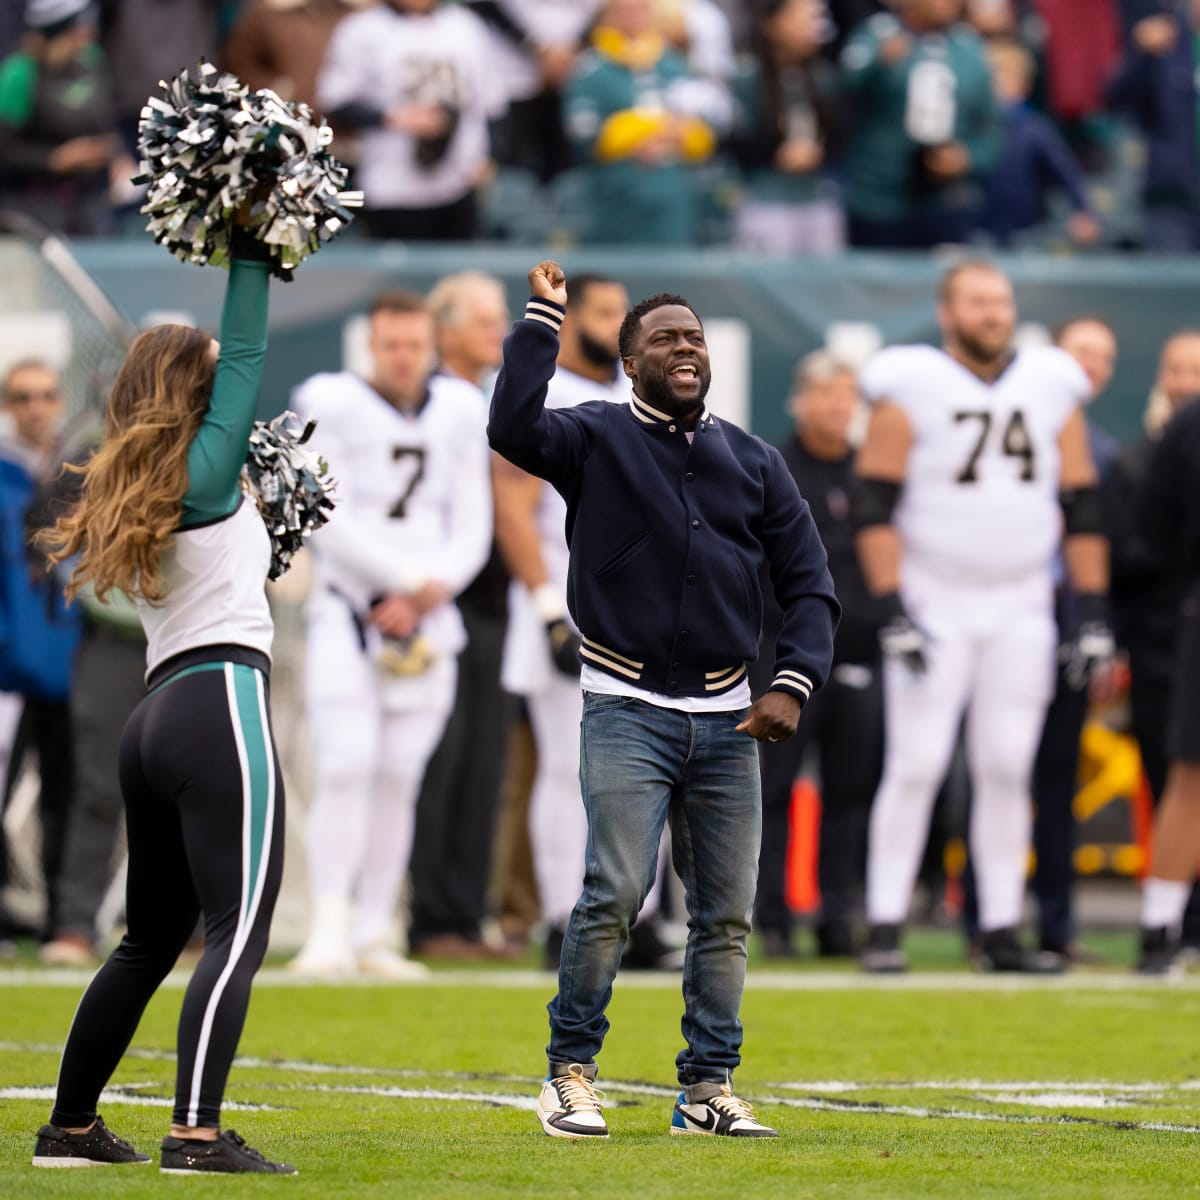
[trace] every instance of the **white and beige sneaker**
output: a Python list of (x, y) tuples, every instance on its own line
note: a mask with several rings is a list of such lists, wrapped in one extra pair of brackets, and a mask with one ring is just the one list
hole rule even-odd
[(429, 968), (402, 955), (388, 945), (382, 944), (375, 944), (359, 951), (357, 958), (357, 967), (359, 974), (399, 982), (414, 982), (428, 979), (431, 974)]
[(679, 1094), (673, 1113), (670, 1129), (672, 1135), (698, 1135), (767, 1138), (778, 1138), (777, 1130), (763, 1125), (754, 1115), (750, 1104), (732, 1094), (730, 1083), (723, 1084), (698, 1084)]
[(597, 1090), (594, 1083), (597, 1069), (595, 1065), (573, 1063), (568, 1066), (566, 1074), (546, 1078), (538, 1101), (537, 1115), (547, 1136), (574, 1139), (609, 1137), (609, 1132), (601, 1111), (603, 1094)]

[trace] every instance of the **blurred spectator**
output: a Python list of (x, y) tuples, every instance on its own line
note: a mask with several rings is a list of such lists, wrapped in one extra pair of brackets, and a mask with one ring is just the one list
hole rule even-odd
[(503, 102), (488, 61), (486, 28), (469, 10), (437, 0), (386, 0), (378, 6), (349, 16), (336, 27), (317, 85), (317, 103), (331, 121), (362, 135), (359, 180), (367, 198), (362, 218), (372, 237), (414, 240), (470, 240), (477, 234), (477, 189), (489, 169), (488, 119), (499, 115)]
[(737, 120), (729, 148), (746, 175), (746, 196), (735, 216), (735, 242), (742, 249), (790, 254), (834, 252), (844, 244), (843, 217), (836, 187), (826, 171), (837, 152), (841, 125), (837, 70), (820, 56), (821, 0), (766, 0), (756, 35), (757, 58), (746, 60), (736, 84)]
[(1173, 674), (1180, 591), (1173, 564), (1159, 560), (1138, 522), (1136, 501), (1156, 442), (1165, 424), (1178, 409), (1200, 397), (1200, 331), (1184, 331), (1170, 338), (1163, 347), (1155, 385), (1147, 411), (1146, 436), (1122, 447), (1103, 485), (1111, 550), (1111, 601), (1117, 642), (1129, 657), (1133, 729), (1141, 751), (1143, 764), (1156, 804), (1164, 792), (1167, 773), (1165, 739)]
[[(494, 542), (487, 563), (457, 599), (468, 642), (459, 655), (455, 704), (438, 747), (426, 769), (418, 804), (411, 870), (412, 889), (409, 946), (413, 955), (441, 959), (476, 959), (490, 955), (482, 933), (505, 754), (513, 714), (511, 700), (500, 686), (501, 659), (508, 620), (508, 575)], [(426, 300), (434, 321), (441, 372), (490, 391), (491, 376), (500, 365), (509, 320), (504, 288), (496, 278), (477, 272), (466, 272), (440, 280)]]
[(117, 134), (113, 76), (107, 58), (98, 43), (94, 8), (85, 0), (30, 0), (26, 12), (27, 35), (22, 49), (0, 62), (0, 204), (35, 218), (53, 231), (83, 236), (109, 234), (114, 227), (109, 188), (132, 175), (133, 163), (123, 155)]
[(686, 57), (691, 72), (699, 78), (715, 81), (728, 81), (734, 76), (737, 66), (731, 24), (727, 15), (714, 0), (653, 0), (658, 27), (671, 45)]
[(489, 36), (489, 66), (507, 99), (507, 109), (493, 126), (493, 153), (499, 163), (533, 170), (545, 183), (570, 165), (571, 154), (563, 127), (561, 91), (576, 66), (588, 29), (603, 0), (475, 0), (466, 0), (465, 6), (475, 12), (488, 28)]
[(592, 48), (564, 93), (567, 131), (588, 176), (586, 241), (675, 245), (691, 243), (696, 233), (697, 201), (688, 166), (709, 158), (717, 145), (711, 123), (698, 114), (712, 101), (709, 86), (691, 75), (684, 59), (668, 46), (655, 21), (652, 0), (609, 0), (592, 38)]
[(1140, 19), (1133, 27), (1124, 62), (1108, 84), (1109, 103), (1131, 116), (1146, 140), (1148, 158), (1144, 182), (1146, 212), (1145, 241), (1149, 249), (1166, 254), (1200, 250), (1200, 155), (1196, 152), (1200, 122), (1200, 90), (1195, 79), (1199, 60), (1195, 48), (1200, 29), (1200, 0), (1180, 0), (1165, 11)]
[(1017, 6), (1014, 0), (966, 0), (963, 17), (981, 36), (987, 39), (998, 37), (1012, 37), (1017, 34), (1018, 20)]
[[(118, 780), (118, 752), (125, 721), (145, 692), (146, 640), (134, 601), (116, 589), (101, 603), (88, 585), (80, 593), (83, 633), (74, 662), (69, 704), (74, 760), (74, 788), (67, 819), (60, 876), (58, 912), (51, 939), (39, 949), (39, 960), (52, 965), (82, 966), (92, 963), (105, 930), (98, 928), (98, 916), (118, 868), (124, 828), (124, 808)], [(45, 489), (43, 514), (37, 520), (38, 527), (48, 527), (76, 502), (82, 480), (79, 474), (64, 471)], [(82, 466), (94, 448), (72, 455), (72, 461)]]
[(980, 204), (978, 180), (990, 173), (999, 151), (998, 114), (981, 41), (975, 31), (957, 22), (962, 0), (898, 0), (896, 15), (875, 15), (853, 36), (841, 59), (855, 105), (846, 157), (846, 203), (851, 244), (863, 247), (917, 248), (964, 240), (975, 222)]
[(820, 0), (825, 11), (824, 26), (824, 37), (827, 56), (837, 62), (848, 40), (864, 21), (891, 6), (891, 0)]
[(65, 406), (57, 370), (41, 360), (27, 359), (12, 365), (4, 379), (0, 401), (9, 429), (0, 439), (0, 690), (19, 693), (25, 700), (4, 790), (5, 801), (29, 751), (37, 755), (40, 784), (41, 861), (46, 892), (46, 933), (57, 927), (63, 845), (72, 789), (73, 750), (67, 701), (71, 684), (71, 667), (79, 631), (77, 610), (65, 608), (60, 581), (46, 570), (38, 552), (30, 545), (30, 534), (38, 525), (32, 510), (38, 489), (47, 479), (57, 461)]
[(242, 9), (222, 48), (224, 65), (252, 89), (269, 87), (285, 99), (304, 103), (316, 107), (317, 79), (335, 28), (347, 16), (372, 5), (377, 0), (250, 0)]
[(1007, 246), (1017, 234), (1040, 226), (1047, 218), (1046, 194), (1057, 187), (1068, 195), (1072, 209), (1066, 228), (1073, 241), (1087, 246), (1100, 238), (1100, 225), (1090, 209), (1084, 175), (1080, 165), (1051, 121), (1028, 104), (1034, 80), (1035, 65), (1032, 55), (1014, 39), (994, 39), (988, 46), (996, 98), (1002, 110), (1003, 128), (1002, 150), (993, 170), (984, 179), (985, 204), (981, 225), (1002, 246)]
[(215, 61), (218, 47), (218, 20), (222, 0), (99, 0), (101, 40), (112, 67), (114, 108), (125, 149), (136, 156), (138, 119), (148, 96), (157, 92), (159, 81), (174, 77), (184, 68), (194, 68), (200, 60)]
[[(818, 869), (821, 910), (815, 931), (821, 956), (847, 956), (855, 953), (853, 921), (856, 909), (860, 908), (869, 810), (882, 768), (884, 708), (878, 632), (884, 620), (880, 604), (869, 594), (857, 556), (850, 507), (855, 449), (849, 433), (862, 404), (853, 368), (826, 351), (817, 351), (797, 364), (789, 409), (795, 423), (794, 434), (778, 447), (811, 510), (829, 557), (829, 566), (842, 609), (829, 682), (808, 702), (797, 736), (778, 745), (759, 744), (763, 797), (763, 835), (754, 918), (769, 957), (786, 957), (796, 953), (791, 940), (791, 914), (786, 901), (786, 873), (791, 795), (796, 778), (813, 748), (818, 751), (821, 798)], [(783, 616), (767, 583), (762, 648), (750, 676), (755, 696), (770, 687), (774, 645)]]

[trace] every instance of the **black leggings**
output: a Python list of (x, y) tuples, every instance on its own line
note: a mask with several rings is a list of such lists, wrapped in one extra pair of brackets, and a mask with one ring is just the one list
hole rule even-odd
[(281, 879), (284, 838), (284, 791), (269, 721), (266, 676), (243, 662), (207, 662), (181, 671), (143, 698), (125, 726), (120, 752), (120, 776), (128, 830), (127, 934), (85, 991), (67, 1038), (51, 1122), (61, 1127), (83, 1127), (94, 1119), (98, 1098), (130, 1042), (146, 1005), (175, 962), (203, 912), (205, 949), (187, 988), (180, 1017), (174, 1123), (218, 1127), (223, 1091), (244, 1023), (252, 980), (266, 949), (271, 918)]

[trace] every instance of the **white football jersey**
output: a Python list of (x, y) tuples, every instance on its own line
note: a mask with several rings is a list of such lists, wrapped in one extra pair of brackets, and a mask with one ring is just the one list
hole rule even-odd
[(1051, 569), (1061, 538), (1059, 435), (1070, 416), (1090, 395), (1090, 385), (1080, 366), (1063, 351), (1053, 347), (1022, 348), (994, 384), (980, 379), (939, 348), (917, 345), (886, 348), (867, 362), (859, 382), (868, 401), (895, 403), (908, 417), (913, 437), (903, 488), (894, 515), (905, 564), (940, 578), (978, 583), (1008, 581)]
[(347, 17), (335, 28), (317, 83), (317, 104), (326, 112), (356, 101), (386, 112), (406, 104), (445, 106), (455, 109), (459, 119), (444, 157), (427, 169), (416, 160), (417, 139), (409, 133), (379, 127), (362, 130), (359, 180), (370, 208), (428, 208), (456, 201), (473, 188), (489, 154), (488, 120), (501, 114), (507, 101), (489, 65), (487, 28), (471, 11), (447, 4), (426, 15), (404, 15), (382, 4)]
[[(441, 582), (456, 596), (478, 573), (489, 554), (492, 532), (490, 457), (486, 439), (486, 410), (480, 390), (465, 381), (438, 375), (430, 378), (426, 403), (412, 415), (401, 414), (357, 374), (345, 372), (313, 376), (296, 390), (292, 405), (304, 416), (318, 421), (311, 446), (326, 459), (337, 484), (337, 505), (328, 524), (310, 539), (317, 566), (313, 596), (335, 590), (362, 613), (374, 597), (394, 591), (414, 591), (428, 581)], [(421, 628), (441, 653), (457, 652), (465, 644), (461, 618), (452, 603), (427, 615)]]
[[(502, 667), (502, 684), (508, 691), (521, 695), (535, 694), (543, 689), (555, 670), (550, 659), (543, 623), (534, 606), (530, 591), (515, 579), (509, 588), (510, 616)], [(569, 555), (565, 531), (567, 503), (553, 487), (543, 482), (535, 518), (548, 580), (557, 587), (566, 603)], [(546, 403), (547, 408), (569, 408), (585, 402), (601, 400), (617, 403), (627, 403), (631, 394), (630, 380), (621, 371), (611, 384), (598, 383), (560, 367), (549, 382)]]

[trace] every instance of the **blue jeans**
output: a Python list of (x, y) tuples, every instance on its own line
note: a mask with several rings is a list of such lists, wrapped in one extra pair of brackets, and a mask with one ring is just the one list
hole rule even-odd
[(670, 819), (674, 865), (685, 885), (689, 930), (683, 974), (684, 1014), (681, 1026), (686, 1045), (675, 1060), (680, 1083), (723, 1082), (739, 1063), (742, 1029), (739, 1017), (761, 833), (761, 802), (757, 742), (734, 729), (744, 712), (686, 713), (628, 698), (586, 694), (581, 731), (581, 787), (589, 824), (583, 892), (567, 925), (560, 963), (559, 992), (549, 1006), (551, 1038), (547, 1051), (552, 1073), (558, 1064), (592, 1064), (610, 1025), (605, 1015), (627, 933), (652, 885), (664, 823)]

